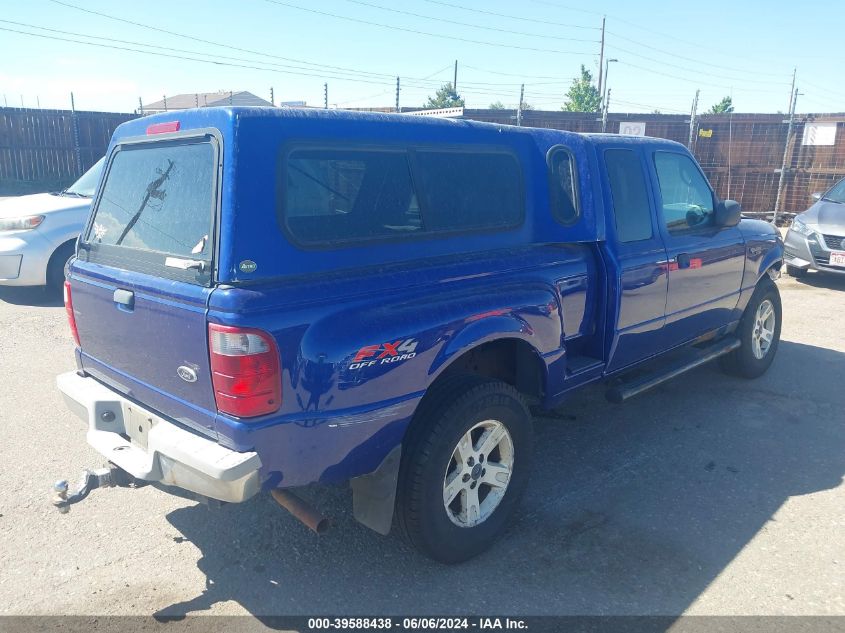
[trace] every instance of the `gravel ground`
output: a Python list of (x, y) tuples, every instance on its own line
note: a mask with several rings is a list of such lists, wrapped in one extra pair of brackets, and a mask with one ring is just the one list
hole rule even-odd
[(277, 614), (482, 613), (545, 614), (694, 614), (845, 615), (845, 427), (845, 280), (812, 275), (805, 280), (781, 280), (785, 317), (781, 347), (769, 373), (756, 381), (733, 380), (706, 366), (619, 407), (606, 403), (597, 387), (577, 393), (555, 418), (536, 419), (538, 453), (533, 478), (519, 516), (501, 543), (484, 555), (462, 566), (444, 567), (419, 557), (394, 535), (384, 538), (353, 522), (349, 493), (341, 488), (311, 490), (310, 498), (335, 520), (333, 530), (318, 539), (262, 494), (245, 504), (213, 509), (155, 488), (99, 490), (65, 516), (50, 507), (50, 483), (103, 462), (86, 444), (83, 424), (67, 411), (54, 385), (55, 375), (73, 368), (72, 349), (62, 306), (36, 290), (0, 290), (0, 429), (0, 483), (0, 614)]

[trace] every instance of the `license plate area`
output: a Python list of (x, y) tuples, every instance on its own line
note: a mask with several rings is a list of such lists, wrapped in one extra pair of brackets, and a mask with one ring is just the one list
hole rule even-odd
[(836, 266), (845, 267), (845, 251), (831, 251), (830, 256), (830, 266)]
[(123, 408), (124, 429), (126, 434), (132, 443), (146, 449), (148, 444), (148, 436), (150, 431), (156, 422), (156, 418), (150, 413), (134, 404), (124, 403)]

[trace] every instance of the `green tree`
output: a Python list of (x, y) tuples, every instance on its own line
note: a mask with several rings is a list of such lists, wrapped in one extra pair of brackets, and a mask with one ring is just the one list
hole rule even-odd
[(593, 79), (592, 75), (588, 69), (582, 64), (580, 70), (580, 78), (574, 80), (566, 95), (566, 100), (562, 109), (571, 112), (599, 112), (601, 105), (601, 96), (598, 90), (592, 83)]
[(495, 101), (497, 102), (494, 102), (489, 105), (489, 109), (494, 110), (502, 110), (506, 109), (504, 104), (500, 101)]
[(719, 102), (713, 105), (708, 112), (709, 114), (713, 114), (730, 113), (734, 111), (734, 106), (732, 102), (732, 98), (730, 96), (726, 96)]
[(461, 107), (465, 105), (465, 101), (455, 90), (451, 82), (447, 82), (438, 89), (435, 97), (429, 97), (427, 103), (422, 107), (425, 109), (431, 109), (457, 107)]

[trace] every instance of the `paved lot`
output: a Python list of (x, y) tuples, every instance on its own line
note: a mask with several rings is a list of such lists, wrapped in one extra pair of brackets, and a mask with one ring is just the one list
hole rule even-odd
[(313, 490), (312, 499), (336, 520), (334, 530), (317, 539), (264, 495), (243, 505), (215, 510), (153, 488), (95, 491), (87, 501), (62, 517), (49, 506), (50, 482), (102, 462), (86, 445), (82, 424), (67, 412), (54, 386), (54, 375), (74, 367), (63, 307), (38, 292), (0, 290), (0, 487), (0, 614), (177, 614), (182, 613), (249, 614), (501, 613), (542, 614), (845, 614), (845, 387), (845, 281), (811, 276), (807, 281), (781, 280), (786, 318), (780, 352), (769, 374), (752, 383), (724, 377), (713, 367), (705, 367), (618, 408), (605, 402), (597, 388), (579, 394), (553, 419), (537, 419), (537, 467), (520, 516), (503, 542), (482, 557), (460, 567), (443, 567), (419, 557), (395, 536), (381, 537), (354, 523), (345, 489)]

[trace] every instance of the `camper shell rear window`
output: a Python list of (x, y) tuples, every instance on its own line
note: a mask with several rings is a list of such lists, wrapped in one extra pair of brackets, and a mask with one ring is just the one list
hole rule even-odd
[(213, 237), (217, 199), (217, 142), (207, 136), (162, 141), (129, 143), (117, 147), (110, 159), (105, 178), (83, 241), (90, 260), (130, 270), (201, 283), (210, 283), (214, 241)]
[(520, 163), (510, 150), (472, 147), (456, 148), (342, 146), (325, 147), (294, 145), (284, 149), (280, 163), (280, 223), (293, 242), (303, 246), (331, 246), (374, 241), (393, 241), (440, 234), (506, 229), (520, 225), (524, 217), (524, 191)]

